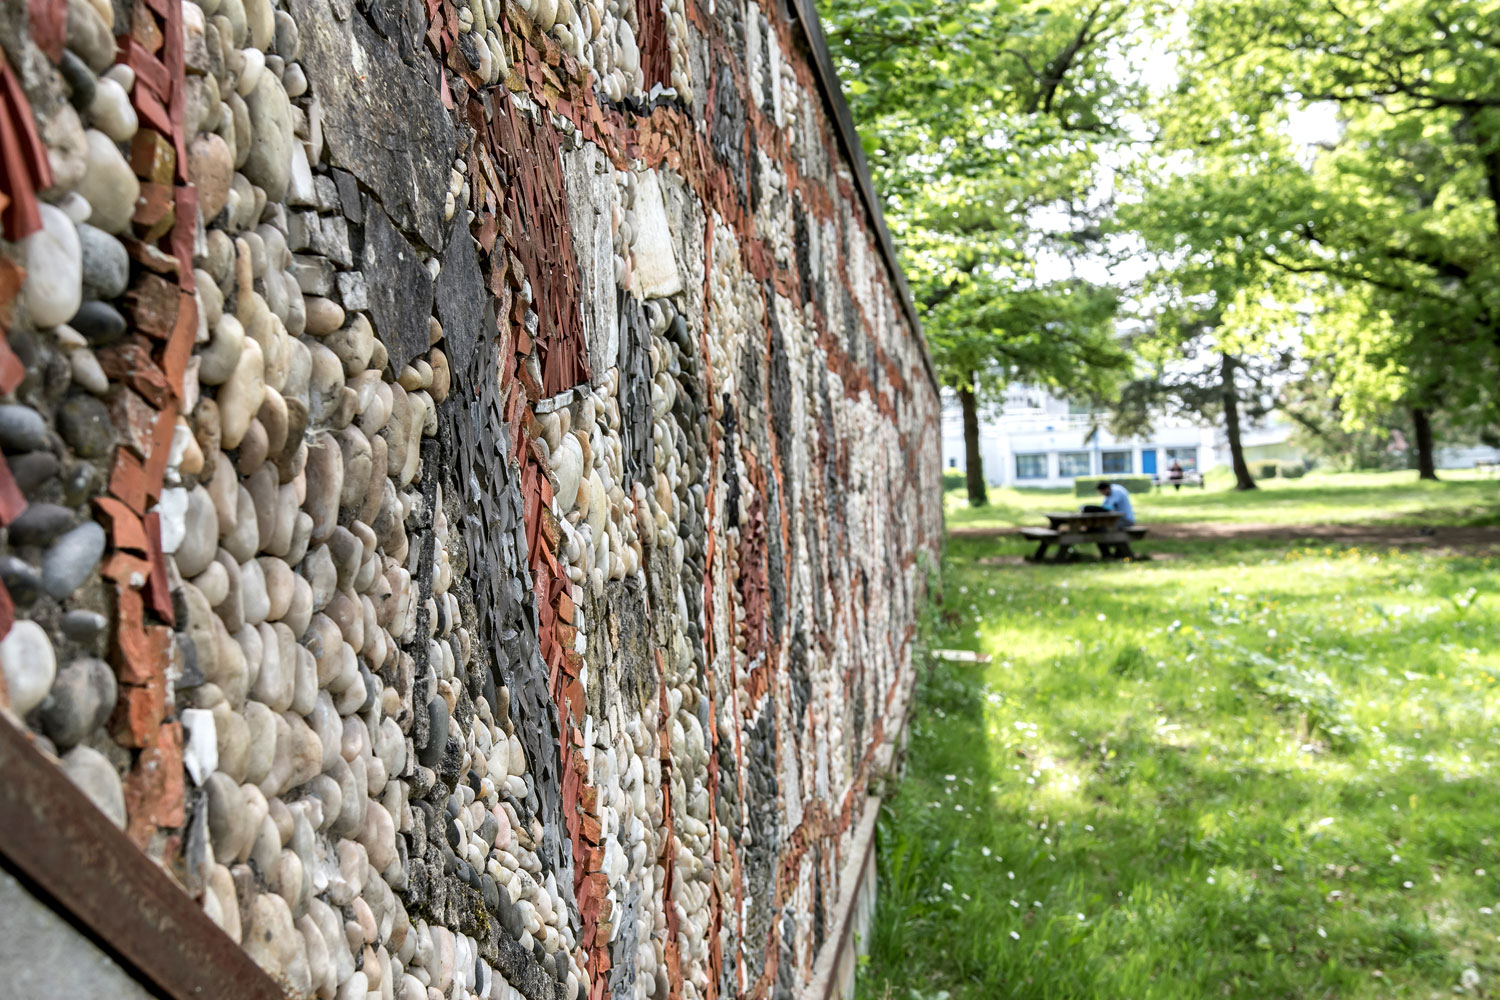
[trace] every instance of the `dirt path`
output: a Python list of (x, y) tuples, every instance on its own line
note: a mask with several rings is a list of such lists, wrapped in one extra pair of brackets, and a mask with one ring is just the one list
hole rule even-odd
[[(1343, 544), (1378, 544), (1383, 545), (1446, 548), (1469, 552), (1500, 551), (1500, 527), (1444, 526), (1425, 528), (1403, 525), (1361, 524), (1290, 524), (1189, 522), (1150, 525), (1149, 539), (1180, 540), (1232, 540), (1319, 541)], [(955, 528), (949, 532), (953, 538), (992, 538), (1018, 534), (1019, 528)]]

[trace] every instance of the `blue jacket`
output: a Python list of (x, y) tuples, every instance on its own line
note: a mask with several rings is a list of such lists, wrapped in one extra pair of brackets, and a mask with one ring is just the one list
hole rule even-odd
[(1123, 515), (1119, 522), (1120, 526), (1129, 526), (1135, 523), (1132, 505), (1128, 491), (1122, 486), (1118, 484), (1112, 484), (1110, 491), (1100, 504), (1107, 509), (1119, 512)]

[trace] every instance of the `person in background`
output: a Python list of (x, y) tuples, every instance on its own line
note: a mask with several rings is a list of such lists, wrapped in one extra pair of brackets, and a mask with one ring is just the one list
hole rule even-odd
[(1081, 509), (1085, 512), (1097, 512), (1116, 511), (1122, 515), (1118, 523), (1119, 527), (1129, 527), (1135, 523), (1132, 504), (1128, 492), (1123, 486), (1106, 481), (1102, 481), (1097, 484), (1097, 489), (1101, 495), (1101, 503), (1096, 505), (1086, 505)]
[(1172, 482), (1176, 491), (1179, 491), (1185, 474), (1180, 462), (1174, 460), (1169, 470), (1169, 478)]

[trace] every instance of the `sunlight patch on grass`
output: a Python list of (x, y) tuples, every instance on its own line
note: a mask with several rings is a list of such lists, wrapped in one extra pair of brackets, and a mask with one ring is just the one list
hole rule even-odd
[(859, 987), (864, 998), (1113, 997), (1114, 998), (1450, 996), (1464, 969), (1475, 967), (1488, 985), (1500, 975), (1500, 606), (1495, 559), (1337, 545), (1178, 544), (1182, 558), (1129, 565), (991, 565), (980, 558), (1024, 551), (1018, 541), (952, 539), (944, 561), (944, 602), (927, 623), (928, 642), (990, 653), (990, 665), (934, 663), (920, 684), (912, 726), (908, 777), (880, 820), (881, 901)]

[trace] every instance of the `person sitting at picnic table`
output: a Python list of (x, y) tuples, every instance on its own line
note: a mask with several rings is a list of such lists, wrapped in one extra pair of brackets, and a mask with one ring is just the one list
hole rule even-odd
[(1118, 522), (1118, 527), (1123, 528), (1131, 526), (1135, 523), (1132, 504), (1128, 492), (1123, 486), (1107, 481), (1101, 481), (1096, 487), (1101, 495), (1101, 502), (1097, 505), (1092, 504), (1081, 507), (1084, 513), (1095, 513), (1112, 511), (1119, 512), (1121, 516)]
[(1179, 491), (1185, 474), (1180, 462), (1174, 460), (1169, 470), (1169, 478), (1173, 483), (1175, 491)]

